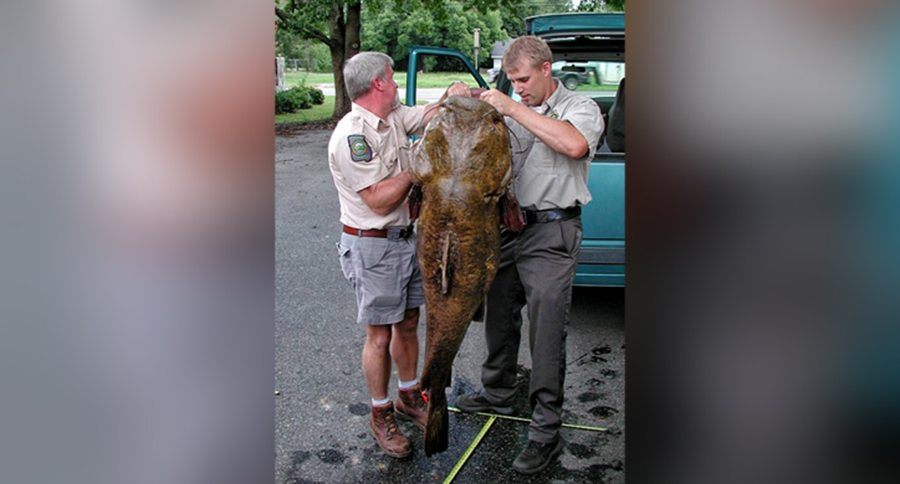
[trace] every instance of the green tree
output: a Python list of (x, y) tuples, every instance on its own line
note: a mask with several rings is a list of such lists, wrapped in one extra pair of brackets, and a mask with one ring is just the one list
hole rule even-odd
[[(344, 86), (342, 67), (346, 59), (360, 51), (360, 15), (362, 6), (360, 0), (327, 1), (323, 0), (275, 0), (275, 11), (279, 29), (286, 29), (301, 38), (320, 42), (328, 46), (331, 54), (331, 61), (335, 84), (335, 107), (333, 113), (334, 117), (341, 116), (350, 110), (351, 102)], [(370, 0), (371, 4), (377, 0)]]
[(572, 0), (547, 0), (539, 2), (525, 0), (514, 2), (501, 10), (502, 24), (504, 30), (508, 33), (509, 37), (517, 37), (525, 34), (525, 19), (530, 16), (555, 13), (571, 12), (573, 9)]
[[(295, 34), (300, 38), (318, 41), (328, 46), (331, 54), (331, 65), (334, 78), (336, 95), (333, 116), (339, 117), (350, 111), (351, 102), (345, 90), (342, 68), (346, 59), (359, 52), (361, 47), (361, 15), (363, 8), (363, 0), (274, 0), (277, 28), (286, 30)], [(438, 0), (408, 0), (390, 2), (392, 9), (400, 16), (423, 7), (427, 8), (431, 15), (431, 21), (440, 26), (450, 26), (455, 20), (449, 13), (446, 2)], [(498, 8), (509, 8), (517, 2), (513, 0), (466, 0), (461, 3), (465, 9), (474, 9), (483, 14)], [(366, 8), (375, 11), (385, 7), (386, 0), (365, 0)]]
[(582, 0), (578, 6), (576, 11), (585, 12), (625, 12), (625, 0)]
[[(484, 13), (470, 7), (468, 9), (462, 1), (447, 1), (444, 5), (447, 15), (454, 20), (447, 22), (437, 22), (429, 7), (422, 5), (401, 15), (397, 13), (406, 2), (395, 0), (386, 3), (385, 7), (376, 11), (372, 9), (364, 9), (362, 27), (363, 49), (385, 52), (392, 56), (398, 66), (406, 65), (408, 56), (408, 48), (413, 44), (436, 45), (454, 48), (471, 55), (474, 29), (480, 28), (481, 50), (480, 60), (484, 61), (494, 42), (508, 38), (508, 34), (503, 30), (500, 11), (494, 10)], [(445, 59), (426, 58), (426, 69), (450, 70), (454, 66)]]
[(301, 50), (301, 45), (302, 40), (297, 37), (295, 33), (285, 29), (276, 29), (275, 36), (276, 54), (288, 58), (299, 58)]
[[(331, 61), (330, 51), (324, 44), (301, 38), (295, 33), (280, 28), (276, 32), (276, 55), (281, 56), (288, 60), (299, 60), (298, 67), (305, 68), (315, 72), (330, 71)], [(295, 66), (289, 61), (286, 67), (290, 68)]]
[(501, 10), (503, 29), (512, 37), (524, 36), (525, 19), (530, 16), (557, 13), (562, 13), (575, 11), (582, 12), (625, 12), (625, 0), (581, 0), (576, 7), (572, 0), (544, 0), (537, 2), (530, 0), (516, 1)]

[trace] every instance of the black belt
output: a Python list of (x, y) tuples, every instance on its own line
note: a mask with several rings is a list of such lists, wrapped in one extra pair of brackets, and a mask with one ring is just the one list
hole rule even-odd
[(561, 209), (535, 210), (524, 210), (526, 223), (530, 225), (538, 223), (546, 223), (556, 221), (567, 220), (579, 216), (581, 213), (581, 207), (579, 206), (572, 207)]
[(404, 227), (389, 227), (385, 229), (359, 229), (345, 225), (343, 225), (343, 232), (352, 235), (360, 237), (367, 237), (386, 238), (390, 240), (403, 240), (408, 238), (413, 232), (413, 226), (411, 225)]

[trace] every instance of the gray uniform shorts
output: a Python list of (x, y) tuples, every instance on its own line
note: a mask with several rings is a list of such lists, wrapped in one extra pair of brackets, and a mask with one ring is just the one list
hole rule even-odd
[(424, 295), (422, 277), (416, 257), (416, 237), (414, 233), (405, 240), (390, 240), (386, 238), (360, 237), (342, 233), (340, 241), (337, 245), (341, 265), (344, 275), (355, 289), (358, 309), (358, 323), (374, 325), (393, 324), (402, 321), (406, 310), (419, 307), (424, 304)]

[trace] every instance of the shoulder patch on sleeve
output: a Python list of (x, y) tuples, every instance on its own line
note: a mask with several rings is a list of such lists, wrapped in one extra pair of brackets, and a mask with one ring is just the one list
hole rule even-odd
[(367, 162), (372, 159), (372, 150), (366, 140), (364, 135), (349, 135), (347, 138), (350, 150), (352, 161), (357, 162), (363, 161)]

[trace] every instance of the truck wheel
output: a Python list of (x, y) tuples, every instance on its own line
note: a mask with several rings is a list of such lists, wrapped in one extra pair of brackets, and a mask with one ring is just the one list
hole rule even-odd
[(579, 84), (578, 80), (576, 76), (568, 76), (563, 79), (563, 85), (568, 89), (573, 91), (577, 88)]

